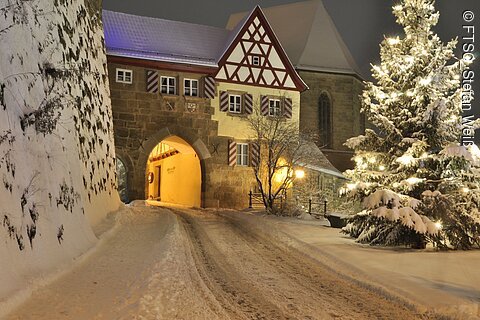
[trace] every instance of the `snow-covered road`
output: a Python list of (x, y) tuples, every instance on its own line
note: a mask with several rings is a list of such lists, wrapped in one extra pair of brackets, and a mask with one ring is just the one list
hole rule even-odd
[(421, 314), (411, 305), (375, 287), (341, 274), (289, 245), (287, 241), (280, 241), (267, 233), (262, 233), (228, 212), (216, 212), (174, 208), (139, 207), (131, 207), (131, 212), (122, 215), (114, 232), (70, 272), (49, 285), (35, 292), (31, 298), (9, 315), (7, 319), (206, 319), (423, 319), (430, 318)]

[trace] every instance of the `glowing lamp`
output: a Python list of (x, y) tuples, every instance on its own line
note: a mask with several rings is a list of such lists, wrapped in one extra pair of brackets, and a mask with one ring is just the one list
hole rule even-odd
[(305, 177), (305, 173), (304, 170), (299, 169), (295, 171), (295, 177), (298, 179), (303, 179)]

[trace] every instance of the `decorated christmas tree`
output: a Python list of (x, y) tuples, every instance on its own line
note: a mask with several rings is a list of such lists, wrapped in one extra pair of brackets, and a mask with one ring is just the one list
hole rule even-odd
[(393, 11), (398, 23), (403, 26), (405, 34), (401, 37), (386, 38), (381, 44), (381, 64), (373, 66), (372, 71), (375, 83), (367, 82), (363, 95), (363, 110), (376, 129), (367, 129), (364, 135), (349, 139), (345, 145), (355, 150), (355, 169), (347, 171), (347, 175), (351, 180), (341, 191), (360, 200), (364, 210), (353, 216), (343, 231), (363, 243), (423, 247), (428, 243), (444, 248), (448, 247), (464, 249), (480, 246), (480, 215), (478, 210), (480, 199), (478, 147), (461, 145), (462, 125), (462, 104), (461, 75), (472, 61), (455, 58), (456, 39), (444, 44), (432, 30), (439, 18), (439, 13), (435, 11), (434, 0), (403, 0), (400, 4), (394, 6)]

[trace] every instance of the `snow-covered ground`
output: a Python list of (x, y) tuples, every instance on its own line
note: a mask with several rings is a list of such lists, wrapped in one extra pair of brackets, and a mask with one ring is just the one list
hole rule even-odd
[(34, 292), (28, 300), (5, 318), (8, 319), (295, 319), (425, 319), (436, 318), (432, 311), (455, 311), (458, 319), (475, 319), (478, 310), (474, 310), (479, 296), (475, 266), (479, 265), (479, 254), (475, 252), (441, 253), (378, 249), (358, 245), (333, 229), (324, 227), (316, 221), (268, 217), (260, 214), (232, 211), (203, 211), (174, 207), (169, 209), (144, 206), (136, 203), (96, 228), (95, 232), (103, 235), (96, 247), (79, 259), (75, 267), (48, 285)]
[[(480, 274), (478, 270), (480, 263), (480, 250), (439, 252), (431, 248), (424, 250), (413, 250), (405, 248), (395, 248), (374, 247), (356, 243), (349, 237), (340, 233), (338, 229), (330, 228), (328, 221), (304, 219), (281, 218), (256, 213), (245, 219), (244, 214), (237, 215), (237, 219), (246, 220), (257, 228), (267, 230), (282, 230), (276, 234), (281, 238), (288, 234), (289, 241), (296, 239), (300, 244), (294, 242), (294, 246), (338, 270), (369, 283), (379, 285), (387, 291), (419, 304), (420, 307), (431, 308), (443, 314), (447, 314), (455, 318), (462, 319), (471, 318), (480, 320)], [(307, 248), (301, 244), (308, 244)]]

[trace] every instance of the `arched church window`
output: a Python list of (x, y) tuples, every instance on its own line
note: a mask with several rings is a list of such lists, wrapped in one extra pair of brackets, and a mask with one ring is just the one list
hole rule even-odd
[(331, 102), (330, 98), (327, 93), (322, 93), (319, 98), (319, 123), (320, 137), (319, 141), (321, 146), (327, 148), (331, 148), (332, 140), (332, 135), (331, 106)]

